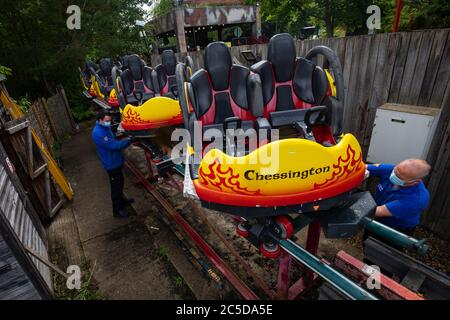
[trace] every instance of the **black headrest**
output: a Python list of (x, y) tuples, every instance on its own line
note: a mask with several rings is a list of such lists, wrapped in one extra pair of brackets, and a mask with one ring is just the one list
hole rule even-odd
[(131, 55), (126, 55), (121, 58), (122, 68), (123, 71), (127, 69), (128, 69), (128, 60), (130, 56)]
[(95, 70), (96, 68), (95, 64), (91, 61), (87, 60), (86, 59), (85, 65), (86, 69), (90, 69), (91, 68)]
[(293, 75), (293, 70), (294, 64), (296, 57), (296, 53), (295, 44), (292, 36), (286, 33), (274, 35), (269, 42), (267, 60), (271, 62), (273, 66), (275, 73), (275, 77), (277, 82), (282, 82), (291, 80)]
[(205, 55), (204, 59), (205, 63), (205, 68), (208, 72), (211, 78), (213, 86), (215, 90), (226, 90), (229, 86), (229, 76), (231, 69), (232, 62), (230, 53), (228, 48), (224, 42), (213, 42), (208, 45), (205, 50)]
[(143, 78), (143, 70), (144, 64), (140, 57), (138, 55), (134, 54), (128, 56), (127, 61), (128, 68), (130, 71), (135, 81), (142, 80)]
[(166, 69), (168, 75), (174, 75), (177, 62), (177, 60), (173, 50), (169, 49), (168, 50), (164, 50), (162, 53), (162, 64)]
[(103, 76), (108, 77), (106, 76), (111, 76), (112, 64), (112, 63), (110, 58), (104, 58), (100, 60), (99, 65), (100, 70)]

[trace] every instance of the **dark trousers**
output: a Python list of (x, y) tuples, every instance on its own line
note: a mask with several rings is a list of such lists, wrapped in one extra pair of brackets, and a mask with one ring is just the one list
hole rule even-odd
[(124, 178), (122, 170), (122, 165), (120, 167), (113, 169), (107, 171), (109, 176), (111, 191), (111, 197), (113, 209), (113, 213), (116, 214), (127, 206), (123, 193), (124, 182)]

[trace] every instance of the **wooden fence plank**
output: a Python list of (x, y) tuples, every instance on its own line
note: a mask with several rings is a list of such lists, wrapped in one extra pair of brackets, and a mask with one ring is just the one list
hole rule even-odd
[(430, 107), (437, 107), (437, 108), (441, 107), (441, 102), (444, 100), (444, 96), (446, 88), (446, 84), (448, 84), (450, 76), (450, 31), (442, 54), (440, 66), (437, 73), (435, 83), (429, 104)]
[(425, 74), (424, 74), (422, 86), (420, 92), (419, 98), (417, 102), (417, 105), (428, 106), (431, 98), (433, 88), (434, 88), (436, 79), (441, 63), (447, 63), (442, 60), (443, 53), (449, 34), (449, 29), (444, 29), (435, 31), (435, 35), (428, 63)]
[(353, 42), (353, 52), (355, 53), (351, 61), (349, 61), (352, 65), (348, 85), (348, 92), (353, 94), (348, 94), (346, 100), (347, 100), (346, 104), (351, 107), (348, 113), (350, 117), (348, 127), (348, 131), (353, 133), (359, 139), (359, 133), (356, 128), (359, 124), (353, 120), (356, 115), (360, 113), (360, 107), (358, 104), (359, 95), (359, 91), (361, 88), (361, 79), (364, 75), (363, 74), (363, 64), (361, 63), (364, 58), (364, 40), (359, 37), (352, 37), (351, 41)]
[(443, 238), (450, 240), (450, 235), (448, 231), (450, 227), (450, 206), (449, 202), (450, 194), (449, 192), (450, 188), (450, 83), (448, 83), (446, 89), (445, 96), (441, 105), (441, 113), (440, 120), (437, 127), (435, 137), (430, 148), (427, 160), (432, 167), (432, 170), (427, 185), (431, 195), (429, 208), (422, 217), (424, 224), (434, 232), (438, 233)]
[(390, 83), (392, 79), (392, 74), (394, 66), (396, 53), (399, 47), (399, 37), (392, 37), (387, 34), (382, 34), (378, 51), (376, 73), (373, 84), (373, 92), (370, 97), (368, 103), (368, 111), (364, 134), (361, 141), (364, 154), (365, 156), (368, 150), (376, 112), (376, 109), (383, 104), (387, 102), (389, 94)]
[(399, 96), (399, 103), (407, 104), (408, 98), (410, 92), (411, 86), (414, 76), (414, 72), (416, 65), (417, 59), (419, 54), (419, 50), (422, 39), (422, 32), (413, 32), (411, 36), (410, 45), (409, 44), (408, 54), (403, 74)]
[(359, 62), (355, 61), (359, 66), (358, 71), (355, 77), (356, 86), (355, 90), (350, 90), (355, 93), (351, 95), (353, 99), (352, 105), (354, 105), (352, 112), (353, 125), (351, 131), (359, 138), (363, 137), (368, 109), (368, 100), (370, 95), (370, 91), (378, 52), (379, 41), (379, 37), (375, 36), (364, 36), (363, 38), (359, 38), (360, 46), (359, 52), (361, 57)]
[(397, 103), (399, 100), (400, 91), (402, 83), (403, 75), (405, 68), (408, 55), (410, 42), (412, 33), (403, 32), (398, 34), (400, 38), (400, 50), (398, 52), (393, 71), (393, 76), (391, 82), (389, 93), (388, 101), (390, 102)]
[(419, 98), (420, 92), (424, 78), (424, 77), (430, 56), (431, 49), (433, 42), (435, 34), (434, 30), (427, 30), (422, 33), (422, 39), (420, 47), (418, 53), (416, 64), (414, 71), (414, 76), (413, 76), (409, 93), (406, 98), (405, 102), (406, 104), (417, 105)]
[[(345, 52), (345, 60), (343, 63), (343, 74), (345, 90), (344, 113), (344, 129), (347, 130), (351, 123), (351, 113), (350, 106), (348, 102), (349, 89), (348, 85), (350, 80), (350, 76), (352, 67), (353, 51), (353, 43), (352, 38), (348, 38), (346, 42)], [(357, 68), (357, 66), (354, 67)]]

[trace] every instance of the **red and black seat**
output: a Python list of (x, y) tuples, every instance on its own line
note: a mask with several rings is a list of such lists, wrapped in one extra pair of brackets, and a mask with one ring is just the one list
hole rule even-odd
[(88, 91), (92, 83), (92, 78), (91, 80), (92, 75), (95, 75), (95, 71), (96, 67), (94, 63), (92, 61), (86, 60), (85, 63), (85, 67), (83, 70), (79, 67), (80, 76), (82, 80), (84, 88), (85, 87)]
[(269, 119), (273, 127), (292, 126), (305, 121), (307, 114), (311, 115), (311, 108), (318, 106), (326, 107), (316, 108), (317, 112), (313, 117), (317, 120), (312, 129), (317, 142), (326, 142), (335, 144), (329, 128), (331, 122), (328, 97), (329, 91), (329, 85), (326, 73), (321, 67), (314, 64), (311, 60), (296, 57), (296, 52), (294, 40), (288, 33), (274, 35), (269, 42), (267, 59), (254, 64), (250, 70), (260, 75), (263, 95), (264, 117)]
[(126, 59), (126, 69), (120, 74), (119, 81), (119, 95), (118, 95), (120, 104), (123, 108), (128, 104), (136, 105), (141, 104), (158, 94), (159, 94), (159, 90), (158, 90), (154, 80), (155, 75), (154, 74), (153, 69), (145, 65), (141, 58), (137, 55), (129, 55)]
[(155, 71), (157, 72), (159, 88), (160, 88), (160, 94), (163, 96), (167, 96), (173, 98), (177, 98), (176, 83), (176, 77), (175, 72), (177, 63), (177, 59), (173, 50), (164, 50), (161, 55), (161, 61), (163, 62), (155, 67)]
[(106, 97), (108, 97), (111, 91), (114, 87), (113, 77), (112, 76), (112, 72), (113, 64), (110, 58), (102, 58), (99, 62), (99, 69), (96, 74), (97, 81), (99, 85), (99, 87), (102, 93)]
[(250, 70), (242, 66), (232, 64), (231, 56), (228, 47), (222, 42), (209, 43), (205, 50), (205, 68), (199, 70), (192, 75), (188, 93), (194, 112), (191, 116), (190, 122), (197, 120), (201, 122), (204, 128), (212, 127), (216, 127), (223, 130), (223, 124), (234, 121), (239, 122), (240, 127), (244, 129), (253, 127), (253, 123), (255, 118), (250, 109), (249, 96), (247, 93), (247, 83), (249, 80)]

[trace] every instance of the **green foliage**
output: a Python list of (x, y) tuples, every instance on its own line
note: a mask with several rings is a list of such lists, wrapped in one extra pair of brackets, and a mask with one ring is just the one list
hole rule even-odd
[(22, 112), (27, 113), (30, 108), (32, 104), (28, 95), (28, 94), (25, 96), (20, 97), (17, 101), (17, 103)]
[(92, 288), (90, 282), (90, 278), (88, 281), (82, 282), (80, 290), (76, 290), (75, 294), (71, 297), (68, 297), (68, 300), (106, 300), (105, 296), (100, 293), (96, 290)]
[(0, 74), (1, 74), (5, 76), (11, 76), (12, 74), (12, 70), (9, 68), (5, 66), (0, 65)]
[(160, 0), (155, 6), (153, 10), (152, 11), (152, 15), (153, 17), (157, 17), (165, 14), (169, 12), (173, 9), (174, 5), (174, 1), (172, 0)]
[(96, 287), (92, 283), (92, 272), (87, 278), (83, 276), (79, 290), (73, 289), (75, 290), (69, 290), (67, 289), (63, 291), (58, 293), (58, 298), (61, 300), (106, 300), (106, 296), (99, 292)]
[[(400, 31), (407, 31), (421, 29), (444, 28), (450, 27), (450, 2), (439, 0), (418, 0), (414, 1), (404, 1), (404, 5), (401, 16), (399, 28)], [(395, 8), (393, 3), (392, 10), (387, 12), (387, 19), (389, 22), (385, 30), (389, 32), (392, 30), (392, 26), (395, 14)]]
[(184, 287), (185, 283), (183, 278), (179, 275), (175, 277), (174, 281), (175, 285), (177, 288), (181, 288)]
[(160, 258), (164, 260), (168, 258), (168, 248), (164, 246), (159, 246), (158, 249), (157, 253), (159, 257)]
[[(288, 32), (294, 35), (298, 35), (301, 28), (312, 25), (320, 27), (320, 35), (329, 37), (336, 36), (364, 34), (368, 33), (366, 22), (369, 16), (366, 12), (368, 5), (378, 5), (381, 10), (381, 21), (382, 31), (391, 33), (396, 9), (396, 1), (375, 0), (262, 0), (247, 0), (248, 5), (259, 3), (263, 22), (275, 25), (275, 32)], [(450, 27), (450, 5), (449, 1), (433, 0), (416, 0), (414, 1), (404, 1), (404, 6), (401, 17), (400, 30), (407, 31), (417, 29)]]
[[(29, 93), (32, 100), (40, 96), (48, 96), (54, 94), (56, 85), (61, 83), (66, 91), (71, 107), (81, 109), (82, 105), (81, 88), (77, 66), (83, 66), (85, 57), (89, 57), (94, 60), (104, 57), (110, 57), (114, 59), (121, 55), (128, 53), (144, 53), (149, 50), (139, 35), (139, 28), (135, 26), (135, 20), (141, 20), (144, 14), (141, 5), (147, 1), (135, 0), (74, 0), (70, 2), (57, 0), (14, 0), (0, 0), (0, 37), (1, 41), (0, 60), (0, 65), (7, 65), (13, 69), (14, 73), (8, 80), (8, 89), (13, 96), (22, 96)], [(66, 25), (66, 21), (69, 16), (66, 12), (68, 4), (77, 5), (81, 8), (81, 30), (69, 30)]]
[(95, 114), (93, 111), (83, 105), (81, 106), (72, 107), (72, 113), (76, 122), (80, 122), (91, 119), (92, 118), (96, 115)]

